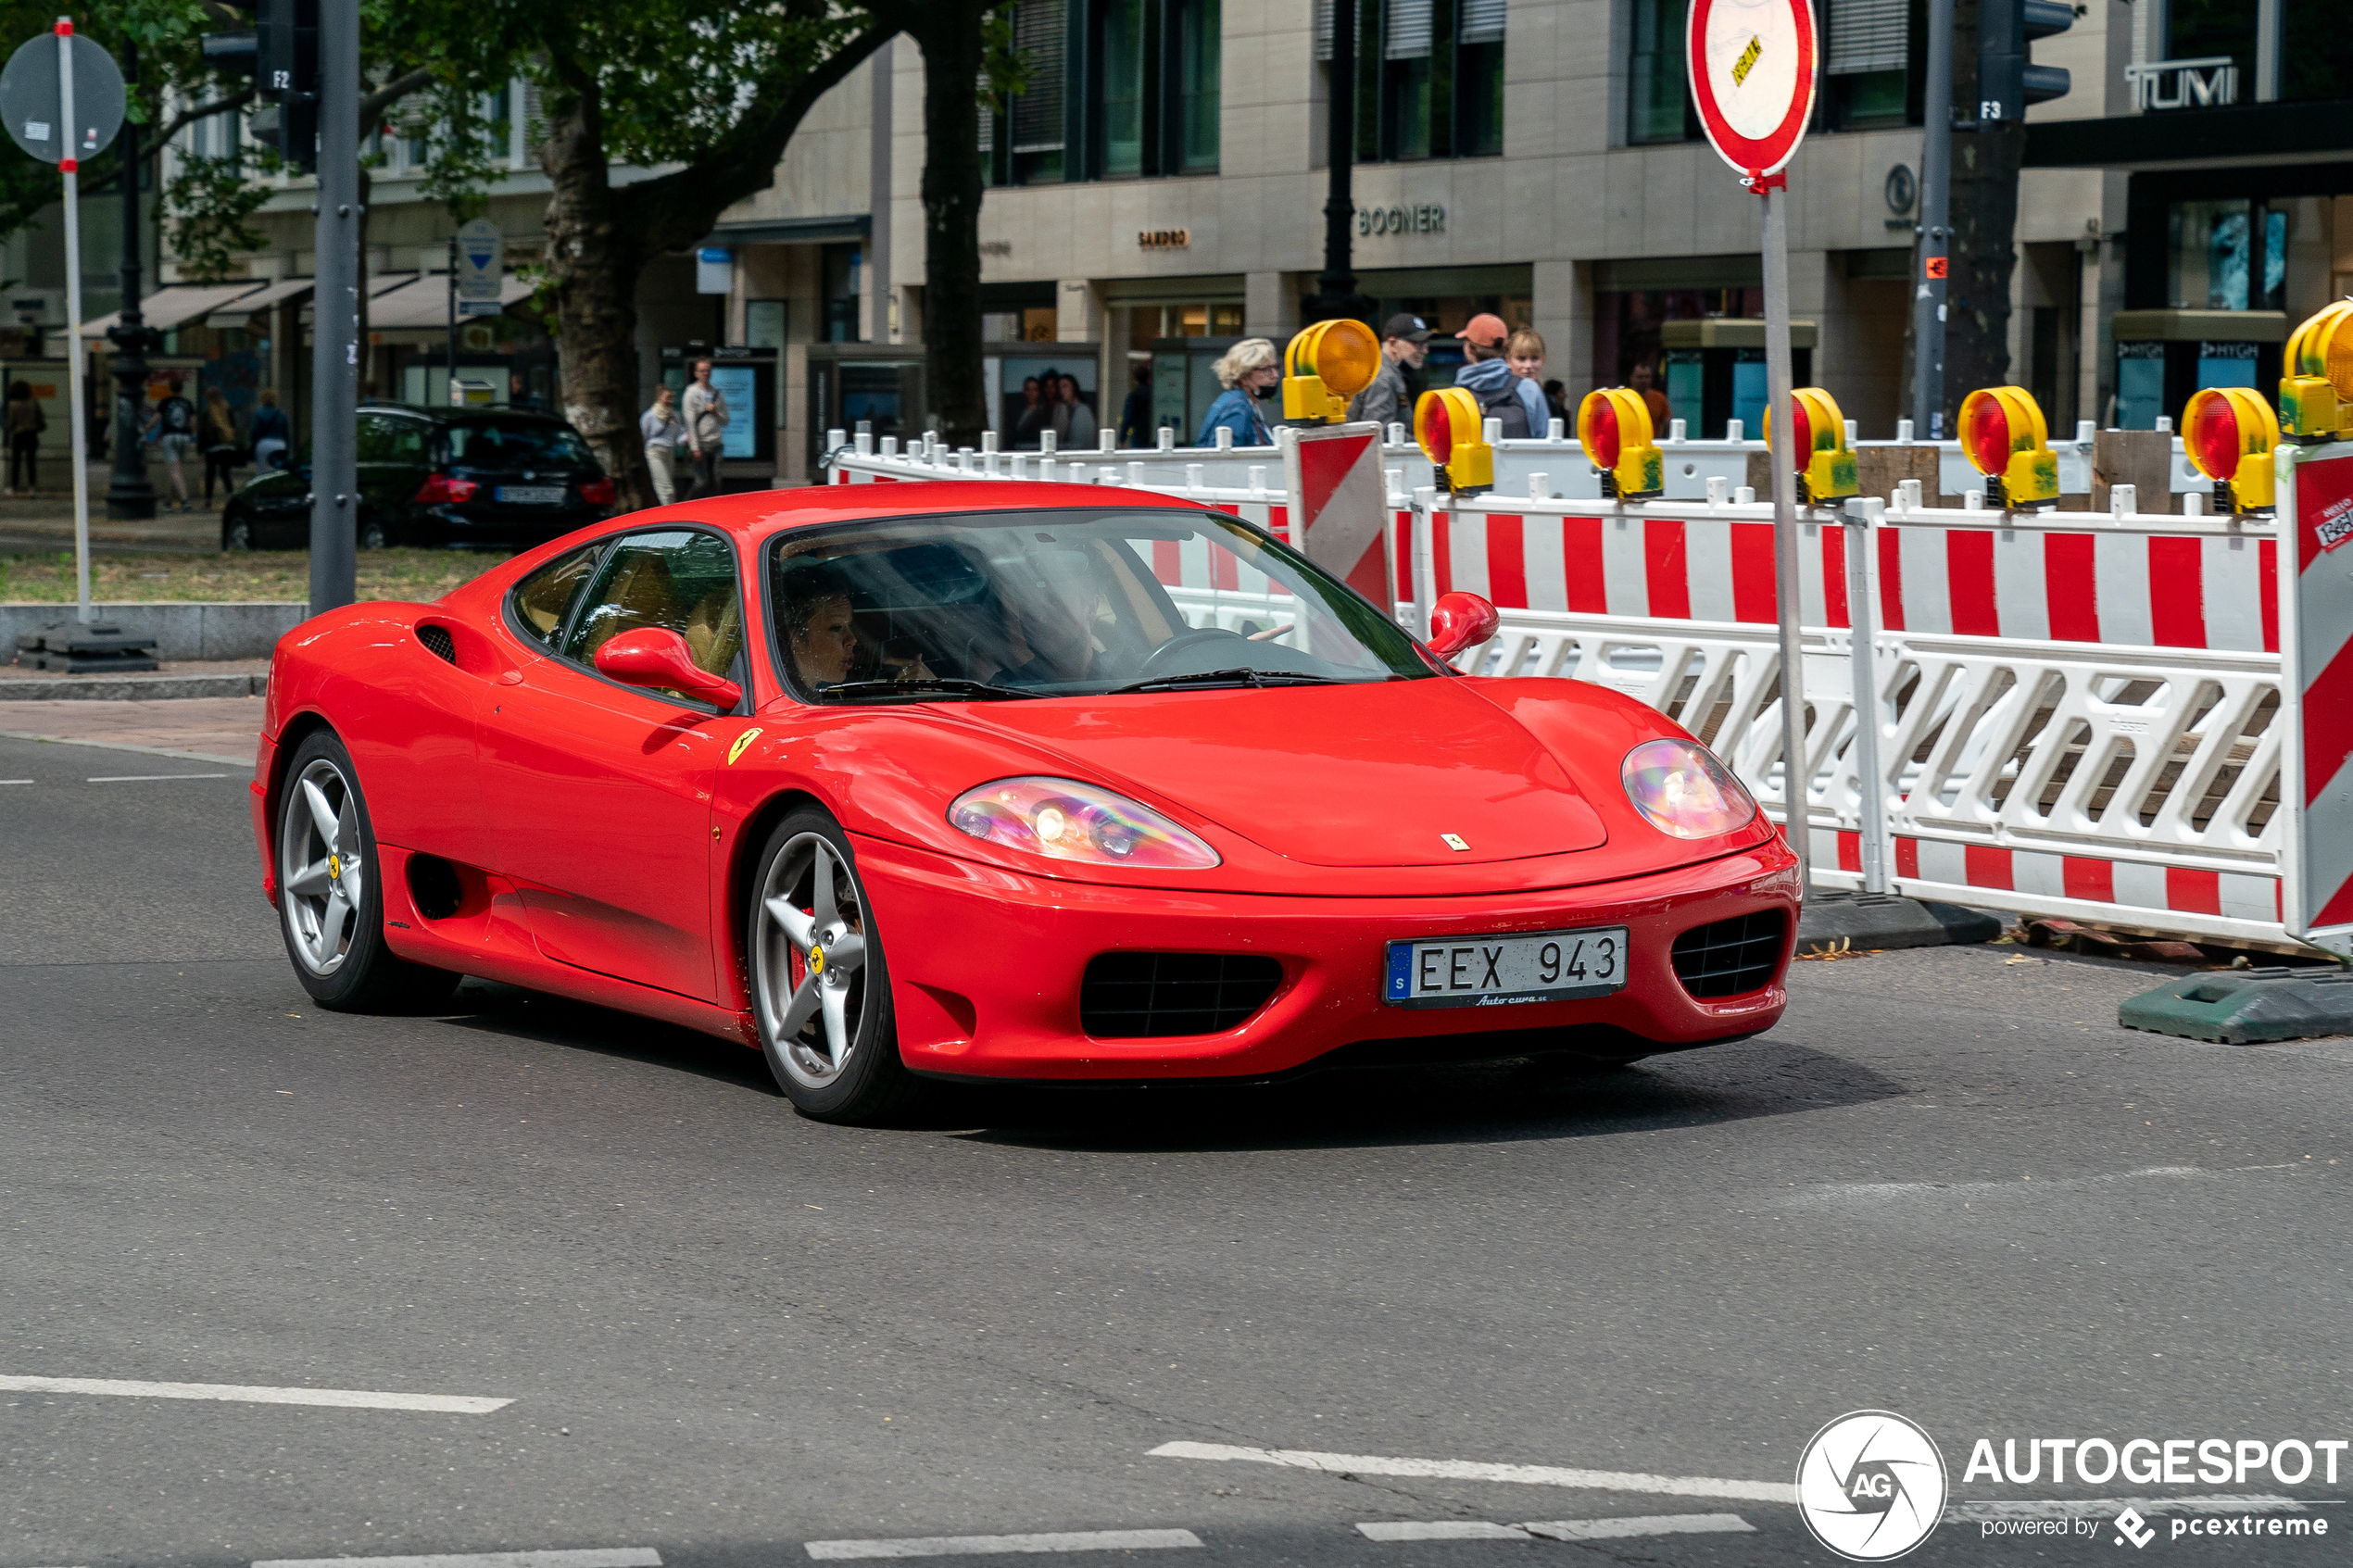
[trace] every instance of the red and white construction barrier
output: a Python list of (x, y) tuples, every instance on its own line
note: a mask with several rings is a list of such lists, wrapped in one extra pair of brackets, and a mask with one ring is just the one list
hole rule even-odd
[(2286, 868), (2286, 919), (2297, 935), (2340, 953), (2353, 953), (2353, 442), (2280, 451), (2279, 513), (2292, 531), (2295, 575), (2284, 596), (2284, 685), (2295, 696), (2287, 735), (2286, 796), (2298, 828)]

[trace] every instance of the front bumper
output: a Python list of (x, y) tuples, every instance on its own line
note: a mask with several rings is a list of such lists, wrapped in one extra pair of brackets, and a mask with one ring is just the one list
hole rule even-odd
[[(1254, 1078), (1289, 1073), (1319, 1061), (1528, 1055), (1548, 1048), (1633, 1055), (1735, 1039), (1771, 1027), (1786, 1006), (1787, 942), (1766, 988), (1720, 1000), (1693, 999), (1672, 972), (1672, 941), (1691, 928), (1759, 910), (1783, 909), (1793, 943), (1796, 918), (1794, 859), (1779, 841), (1715, 860), (1598, 886), (1475, 897), (1368, 898), (1202, 894), (1107, 886), (1028, 877), (862, 835), (854, 840), (859, 867), (888, 958), (902, 1057), (914, 1071), (948, 1076), (1063, 1081)], [(1384, 945), (1390, 940), (1625, 924), (1631, 949), (1628, 985), (1607, 997), (1506, 1007), (1417, 1010), (1382, 1004)], [(1237, 1028), (1216, 1035), (1118, 1040), (1088, 1037), (1079, 1020), (1080, 980), (1089, 960), (1105, 951), (1242, 952), (1277, 958), (1285, 976), (1266, 1006)]]

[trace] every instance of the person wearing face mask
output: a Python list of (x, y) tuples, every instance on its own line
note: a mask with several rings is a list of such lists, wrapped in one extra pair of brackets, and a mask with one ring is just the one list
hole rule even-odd
[(1195, 444), (1203, 447), (1215, 445), (1215, 431), (1222, 427), (1232, 431), (1235, 446), (1273, 445), (1272, 433), (1260, 404), (1274, 395), (1282, 377), (1276, 345), (1265, 338), (1248, 338), (1234, 345), (1215, 364), (1214, 372), (1226, 391), (1207, 408)]
[(1454, 384), (1468, 389), (1478, 401), (1483, 418), (1500, 420), (1503, 439), (1517, 439), (1545, 434), (1550, 415), (1537, 383), (1516, 373), (1506, 354), (1510, 334), (1501, 318), (1484, 312), (1473, 318), (1459, 335), (1469, 361), (1455, 376)]

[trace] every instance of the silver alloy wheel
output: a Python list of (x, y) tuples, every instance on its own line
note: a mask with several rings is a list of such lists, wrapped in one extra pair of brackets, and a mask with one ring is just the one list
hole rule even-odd
[(297, 958), (314, 975), (327, 976), (342, 966), (359, 935), (357, 922), (364, 891), (364, 865), (356, 795), (342, 770), (327, 757), (313, 759), (289, 787), (282, 811), (279, 865), (282, 906)]
[(241, 516), (229, 523), (224, 540), (224, 551), (246, 551), (252, 548), (251, 529), (250, 522)]
[(828, 1086), (848, 1068), (864, 1014), (865, 918), (855, 882), (838, 850), (823, 834), (797, 834), (771, 861), (759, 905), (758, 927), (752, 947), (754, 989), (762, 1035), (794, 1082), (812, 1089)]

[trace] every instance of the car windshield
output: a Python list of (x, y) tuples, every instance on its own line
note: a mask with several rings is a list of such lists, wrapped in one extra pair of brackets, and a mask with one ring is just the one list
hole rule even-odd
[(801, 695), (828, 702), (1095, 696), (1118, 691), (1375, 682), (1437, 674), (1408, 636), (1372, 606), (1266, 533), (1224, 515), (1170, 510), (1001, 513), (884, 521), (784, 535), (771, 555), (772, 608), (780, 662)]
[(566, 425), (485, 420), (454, 422), (444, 429), (448, 462), (472, 470), (512, 473), (530, 469), (586, 469), (595, 465), (583, 438)]

